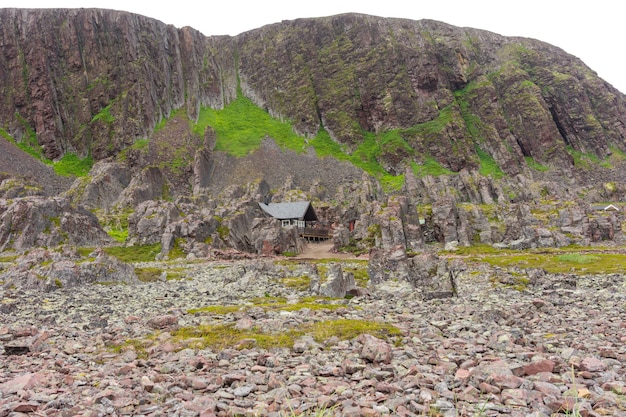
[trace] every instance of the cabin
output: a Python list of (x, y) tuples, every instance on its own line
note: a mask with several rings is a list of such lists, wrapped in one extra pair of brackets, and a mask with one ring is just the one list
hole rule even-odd
[(331, 237), (330, 230), (327, 226), (320, 224), (312, 204), (308, 201), (302, 201), (298, 202), (278, 203), (259, 203), (260, 208), (269, 216), (281, 221), (282, 227), (296, 226), (300, 235), (309, 240), (314, 240), (327, 239)]

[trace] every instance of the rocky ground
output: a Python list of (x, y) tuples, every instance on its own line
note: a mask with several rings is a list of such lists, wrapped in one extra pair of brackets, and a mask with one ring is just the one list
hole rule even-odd
[[(187, 280), (152, 282), (138, 286), (95, 286), (58, 290), (48, 293), (3, 288), (0, 293), (0, 416), (213, 416), (258, 415), (279, 416), (324, 414), (342, 416), (520, 416), (599, 415), (626, 416), (625, 346), (626, 336), (626, 292), (623, 275), (593, 276), (555, 283), (547, 274), (542, 281), (521, 290), (492, 284), (492, 271), (480, 266), (464, 271), (458, 278), (458, 297), (422, 301), (414, 289), (396, 282), (370, 289), (370, 295), (335, 301), (343, 306), (337, 309), (266, 310), (249, 304), (254, 297), (283, 296), (292, 304), (310, 293), (285, 287), (272, 273), (271, 259), (230, 263), (169, 264), (169, 268), (186, 268)], [(272, 329), (280, 332), (300, 324), (336, 319), (374, 320), (389, 323), (399, 328), (402, 335), (385, 340), (368, 334), (344, 341), (334, 336), (319, 343), (304, 336), (285, 348), (260, 349), (249, 343), (226, 349), (197, 349), (171, 336), (176, 328), (207, 323), (231, 323), (238, 328)], [(241, 309), (223, 314), (189, 313), (189, 309), (212, 305), (241, 304)], [(126, 341), (141, 340), (145, 351)], [(126, 343), (123, 349), (109, 348)]]

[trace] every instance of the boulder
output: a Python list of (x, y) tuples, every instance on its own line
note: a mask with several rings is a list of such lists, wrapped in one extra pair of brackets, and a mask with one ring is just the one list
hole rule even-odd
[(164, 233), (170, 224), (181, 219), (182, 215), (179, 209), (173, 202), (149, 200), (138, 205), (133, 213), (128, 217), (128, 244), (133, 245), (140, 245), (155, 244), (161, 242)]
[(128, 185), (129, 186), (131, 178), (130, 171), (125, 164), (102, 161), (98, 161), (91, 169), (88, 176), (76, 179), (65, 195), (75, 203), (82, 205), (89, 209), (97, 208), (108, 209), (114, 206)]
[(408, 258), (399, 246), (392, 251), (385, 251), (377, 249), (371, 251), (368, 269), (371, 285), (377, 286), (391, 280), (408, 282), (423, 295), (425, 299), (456, 296), (457, 290), (456, 277), (462, 269), (461, 265), (452, 264), (433, 253), (423, 253)]
[(65, 248), (57, 251), (37, 248), (17, 259), (15, 264), (0, 274), (0, 279), (5, 285), (28, 289), (39, 289), (45, 291), (50, 291), (61, 288), (66, 288), (99, 283), (108, 285), (113, 283), (128, 284), (138, 284), (139, 282), (133, 267), (120, 261), (116, 258), (108, 255), (103, 250), (98, 250), (91, 254), (87, 260), (83, 259), (74, 251)]
[(348, 292), (356, 287), (353, 273), (344, 273), (342, 269), (341, 264), (337, 263), (330, 264), (325, 282), (320, 284), (316, 292), (322, 296), (334, 298), (344, 298)]
[(73, 206), (68, 199), (59, 197), (52, 198), (40, 197), (27, 197), (9, 201), (0, 199), (0, 252), (8, 248), (20, 251), (36, 247), (52, 247), (62, 244), (67, 244), (79, 246), (98, 246), (112, 243), (110, 236), (103, 230), (94, 214), (79, 206)]

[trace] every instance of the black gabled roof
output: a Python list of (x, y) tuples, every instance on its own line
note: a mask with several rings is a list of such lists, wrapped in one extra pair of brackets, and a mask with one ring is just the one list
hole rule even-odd
[(277, 219), (282, 220), (292, 219), (308, 221), (317, 221), (317, 216), (310, 202), (308, 201), (299, 201), (301, 202), (277, 203), (268, 203), (270, 204), (259, 203), (262, 210), (271, 216)]

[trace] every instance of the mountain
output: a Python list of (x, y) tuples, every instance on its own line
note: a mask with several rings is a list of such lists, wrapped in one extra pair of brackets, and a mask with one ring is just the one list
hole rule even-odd
[[(93, 210), (121, 210), (116, 223), (141, 228), (127, 213), (145, 202), (160, 200), (170, 205), (141, 207), (146, 216), (164, 215), (162, 229), (145, 234), (136, 229), (132, 242), (172, 244), (174, 238), (210, 239), (214, 247), (259, 251), (250, 235), (258, 199), (313, 199), (325, 203), (324, 219), (332, 223), (362, 222), (352, 235), (343, 234), (342, 242), (378, 242), (368, 227), (384, 220), (392, 230), (383, 247), (397, 240), (396, 214), (400, 213), (405, 242), (439, 241), (484, 242), (515, 241), (532, 229), (496, 227), (482, 207), (463, 215), (454, 208), (459, 203), (508, 205), (533, 203), (546, 198), (590, 202), (622, 199), (626, 192), (621, 180), (626, 172), (626, 97), (575, 57), (554, 46), (533, 39), (506, 37), (479, 29), (461, 28), (430, 20), (416, 21), (352, 14), (280, 22), (234, 36), (207, 37), (190, 27), (177, 28), (137, 14), (99, 9), (0, 9), (0, 79), (4, 98), (0, 101), (0, 136), (57, 168), (76, 162), (96, 163), (89, 175), (80, 177), (64, 196)], [(603, 239), (622, 227), (614, 218), (595, 226), (579, 223), (584, 208), (561, 216), (565, 228), (576, 222), (581, 239)], [(509, 209), (497, 219), (536, 227), (529, 208)], [(24, 163), (6, 156), (1, 159), (3, 176), (24, 176)], [(440, 212), (425, 210), (427, 231), (420, 231), (419, 218), (409, 206), (432, 203)], [(544, 238), (550, 229), (535, 230), (532, 241), (572, 243), (566, 235)], [(194, 214), (204, 231), (187, 229), (176, 220)], [(47, 181), (41, 193), (56, 194), (62, 181)], [(0, 189), (1, 195), (29, 194), (11, 185)], [(15, 232), (7, 225), (7, 241), (0, 241), (6, 247)], [(41, 182), (47, 176), (34, 174), (27, 181)], [(391, 193), (407, 200), (386, 201)]]
[(604, 159), (614, 151), (626, 152), (626, 98), (578, 59), (553, 46), (531, 39), (505, 37), (481, 30), (455, 27), (437, 21), (414, 21), (353, 14), (281, 22), (232, 37), (206, 37), (189, 27), (180, 29), (131, 13), (94, 9), (0, 9), (0, 70), (4, 99), (0, 104), (0, 126), (17, 141), (35, 138), (47, 159), (56, 160), (69, 152), (100, 159), (116, 155), (138, 139), (150, 137), (158, 123), (181, 107), (191, 120), (197, 120), (202, 106), (221, 109), (236, 98), (238, 90), (275, 118), (291, 122), (296, 133), (313, 138), (322, 128), (350, 154), (371, 134), (398, 131), (400, 138), (378, 152), (377, 161), (391, 174), (401, 173), (410, 162), (422, 163), (431, 157), (450, 171), (479, 167), (479, 151), (489, 154), (506, 174), (515, 175), (528, 169), (524, 157), (566, 170), (574, 165), (573, 151)]

